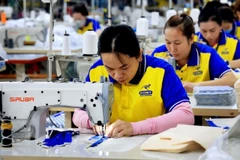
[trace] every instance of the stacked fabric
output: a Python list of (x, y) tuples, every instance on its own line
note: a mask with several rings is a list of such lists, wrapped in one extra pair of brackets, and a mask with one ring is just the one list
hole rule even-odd
[(234, 89), (228, 86), (196, 86), (198, 87), (194, 87), (194, 96), (196, 100), (196, 104), (198, 105), (207, 106), (231, 106), (235, 104), (236, 102), (235, 94)]

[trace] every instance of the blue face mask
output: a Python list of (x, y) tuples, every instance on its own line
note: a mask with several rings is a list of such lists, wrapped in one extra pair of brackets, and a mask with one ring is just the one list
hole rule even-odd
[(233, 30), (231, 29), (227, 30), (223, 30), (227, 33), (229, 33)]
[(86, 23), (86, 20), (77, 20), (75, 21), (73, 26), (76, 31), (80, 30), (79, 29), (84, 27)]

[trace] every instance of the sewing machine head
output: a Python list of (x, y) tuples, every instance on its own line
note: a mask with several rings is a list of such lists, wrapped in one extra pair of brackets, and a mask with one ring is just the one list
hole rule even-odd
[[(17, 132), (12, 137), (18, 138), (22, 138), (26, 139), (35, 138), (45, 135), (46, 125), (46, 119), (48, 108), (53, 107), (63, 107), (80, 108), (86, 110), (90, 119), (93, 124), (98, 125), (104, 125), (108, 123), (110, 118), (111, 112), (111, 108), (113, 101), (113, 87), (112, 83), (108, 82), (100, 83), (95, 83), (85, 82), (87, 83), (77, 82), (56, 83), (50, 82), (0, 82), (1, 93), (1, 98), (2, 102), (0, 108), (0, 112), (6, 116), (10, 116), (12, 120), (13, 124), (13, 132)], [(22, 130), (18, 131), (18, 130), (27, 123), (27, 127)]]
[(4, 47), (8, 47), (9, 46), (4, 46), (4, 40), (12, 39), (14, 48), (15, 47), (20, 47), (24, 46), (24, 42), (29, 42), (27, 41), (36, 42), (37, 39), (38, 40), (42, 42), (44, 42), (46, 39), (46, 33), (47, 33), (45, 28), (43, 27), (20, 27), (16, 28), (10, 27), (2, 27), (4, 28), (0, 28), (0, 42)]

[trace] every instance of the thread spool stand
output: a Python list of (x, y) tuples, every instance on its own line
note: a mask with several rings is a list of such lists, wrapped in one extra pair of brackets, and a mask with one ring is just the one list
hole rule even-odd
[(1, 138), (2, 136), (1, 146), (4, 147), (9, 148), (7, 147), (12, 147), (12, 127), (11, 118), (9, 117), (3, 117), (1, 125)]

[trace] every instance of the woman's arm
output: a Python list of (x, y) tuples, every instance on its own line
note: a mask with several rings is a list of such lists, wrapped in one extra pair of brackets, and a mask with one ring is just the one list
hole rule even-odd
[[(137, 122), (132, 122), (131, 124), (133, 128), (133, 135), (148, 134), (159, 133), (173, 127), (175, 127), (179, 124), (194, 124), (194, 116), (190, 105), (187, 101), (178, 105), (170, 112), (166, 114), (156, 117)], [(75, 109), (75, 111), (72, 119), (74, 124), (78, 127), (83, 128), (92, 128), (93, 126), (90, 121), (86, 112), (80, 109)]]
[(146, 134), (150, 134), (159, 133), (173, 127), (175, 127), (179, 124), (194, 124), (194, 115), (189, 102), (183, 102), (175, 107), (172, 111), (166, 114), (156, 117), (147, 119), (142, 121), (136, 122), (131, 123), (133, 127), (133, 135)]
[(233, 87), (235, 82), (237, 81), (237, 79), (235, 75), (234, 76), (233, 72), (229, 71), (228, 72), (224, 74), (221, 78), (215, 80), (209, 81), (207, 81), (196, 83), (197, 86), (222, 86), (220, 85), (225, 86), (229, 86)]
[(76, 108), (74, 112), (72, 120), (75, 126), (76, 125), (78, 127), (83, 128), (87, 128), (89, 129), (93, 127), (93, 126), (90, 120), (89, 119), (89, 118), (86, 111), (82, 110), (78, 108)]
[(229, 61), (229, 63), (230, 67), (234, 69), (239, 68), (240, 68), (240, 59), (236, 59), (236, 60)]
[(235, 52), (234, 56), (232, 61), (229, 61), (229, 66), (234, 69), (239, 68), (240, 68), (240, 42), (238, 39), (238, 41)]

